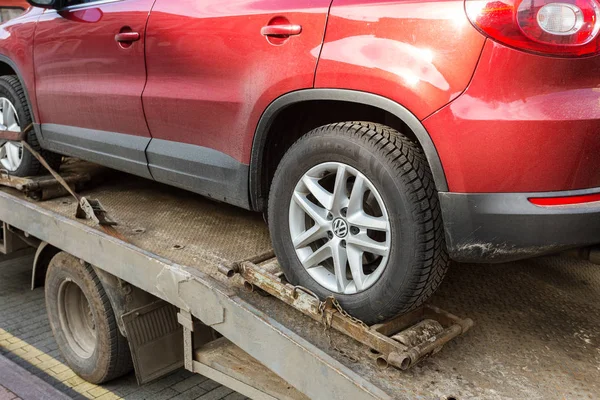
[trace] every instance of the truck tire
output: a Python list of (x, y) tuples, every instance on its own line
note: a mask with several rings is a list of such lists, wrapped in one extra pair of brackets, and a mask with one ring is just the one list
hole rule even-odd
[(292, 284), (306, 287), (323, 299), (332, 294), (348, 312), (368, 324), (378, 323), (416, 308), (429, 298), (441, 283), (449, 264), (438, 197), (430, 169), (421, 148), (399, 132), (379, 124), (363, 122), (345, 122), (320, 127), (303, 136), (286, 152), (274, 176), (269, 199), (269, 223), (274, 249), (287, 278)]
[[(24, 90), (17, 76), (12, 75), (0, 76), (0, 124), (7, 127), (8, 130), (20, 131), (24, 129), (33, 121)], [(11, 175), (22, 177), (38, 175), (44, 173), (45, 169), (33, 155), (22, 147), (19, 142), (6, 142), (0, 141), (0, 169), (4, 169)], [(26, 138), (27, 142), (32, 148), (40, 153), (53, 169), (58, 170), (62, 160), (62, 156), (41, 148), (34, 130), (31, 130)]]
[(67, 363), (75, 373), (87, 381), (96, 384), (100, 384), (121, 376), (132, 370), (132, 360), (127, 340), (120, 332), (109, 300), (99, 279), (91, 266), (64, 252), (60, 252), (52, 258), (47, 271), (45, 289), (47, 312), (51, 327), (58, 346)]

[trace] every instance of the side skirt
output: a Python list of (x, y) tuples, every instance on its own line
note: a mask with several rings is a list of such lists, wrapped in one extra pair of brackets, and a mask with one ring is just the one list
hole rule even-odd
[(122, 171), (152, 179), (146, 162), (145, 150), (151, 139), (146, 137), (61, 125), (53, 124), (42, 124), (37, 131), (38, 139), (43, 148), (65, 155), (79, 158)]
[(250, 205), (248, 193), (248, 181), (249, 167), (229, 156), (216, 150), (195, 145), (157, 139), (152, 139), (146, 152), (151, 173), (155, 180), (178, 187), (221, 201), (250, 210)]

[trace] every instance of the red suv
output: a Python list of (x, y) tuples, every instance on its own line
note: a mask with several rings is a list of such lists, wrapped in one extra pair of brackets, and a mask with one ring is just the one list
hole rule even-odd
[[(201, 0), (31, 0), (37, 7), (0, 27), (0, 103), (3, 129), (18, 130), (33, 122), (36, 130), (27, 139), (57, 167), (62, 155), (73, 156), (193, 191), (211, 198), (267, 214), (274, 247), (289, 281), (306, 287), (323, 297), (333, 294), (355, 315), (371, 324), (415, 307), (428, 298), (440, 283), (451, 260), (493, 263), (600, 244), (600, 4), (595, 0), (376, 0)], [(18, 176), (40, 173), (40, 165), (16, 143), (4, 142), (1, 148), (1, 167)]]

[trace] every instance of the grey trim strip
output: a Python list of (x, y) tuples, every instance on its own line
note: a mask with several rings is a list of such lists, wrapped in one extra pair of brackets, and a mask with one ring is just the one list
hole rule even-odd
[(600, 243), (600, 206), (599, 202), (584, 204), (547, 207), (537, 206), (528, 201), (530, 197), (552, 197), (573, 196), (600, 193), (600, 187), (591, 189), (553, 192), (511, 193), (485, 193), (469, 194), (444, 192), (439, 194), (446, 236), (447, 247), (452, 258), (457, 261), (468, 262), (504, 262), (558, 252), (567, 249), (592, 245)]
[(155, 180), (189, 190), (214, 199), (248, 209), (250, 205), (248, 197), (248, 166), (223, 153), (209, 148), (183, 143), (158, 139), (152, 139), (146, 151), (150, 170)]
[(434, 177), (436, 188), (439, 192), (448, 191), (447, 182), (441, 162), (433, 141), (419, 119), (403, 106), (387, 98), (370, 93), (343, 89), (305, 89), (285, 94), (274, 101), (267, 107), (260, 120), (255, 135), (252, 150), (250, 168), (250, 197), (254, 209), (259, 209), (261, 205), (259, 197), (262, 192), (261, 183), (262, 166), (261, 164), (268, 133), (277, 115), (290, 105), (302, 102), (318, 100), (341, 101), (369, 105), (389, 112), (404, 122), (414, 133), (424, 150)]
[(151, 179), (153, 179), (148, 169), (145, 153), (145, 149), (151, 139), (146, 137), (96, 130), (55, 124), (41, 124), (40, 143), (44, 149), (50, 150), (61, 154), (80, 158), (112, 168)]

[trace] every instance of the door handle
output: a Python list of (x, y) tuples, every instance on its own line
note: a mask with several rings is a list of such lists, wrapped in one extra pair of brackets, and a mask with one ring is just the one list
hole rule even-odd
[(122, 32), (115, 35), (115, 41), (119, 42), (120, 43), (129, 43), (137, 41), (140, 39), (140, 34), (137, 32)]
[(299, 35), (302, 31), (302, 25), (286, 24), (281, 25), (269, 25), (262, 27), (261, 31), (261, 35), (269, 37), (287, 37), (295, 35)]

